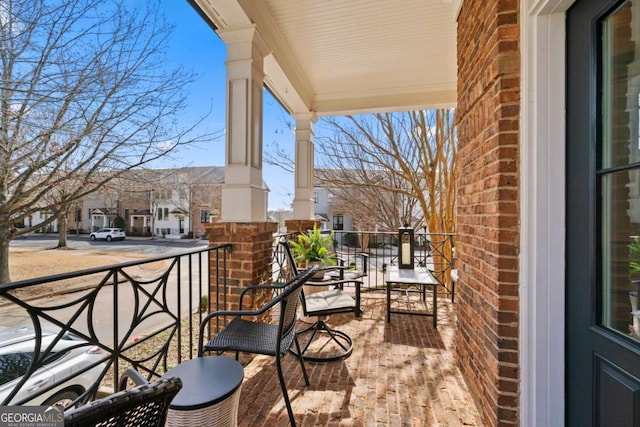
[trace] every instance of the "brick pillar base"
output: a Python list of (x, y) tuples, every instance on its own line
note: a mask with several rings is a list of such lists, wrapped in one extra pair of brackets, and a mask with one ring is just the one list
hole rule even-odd
[[(247, 286), (271, 282), (271, 262), (273, 251), (273, 234), (277, 228), (277, 223), (271, 222), (236, 223), (227, 222), (211, 223), (206, 225), (206, 233), (211, 245), (231, 243), (232, 248), (227, 265), (227, 283), (226, 308), (222, 302), (224, 291), (222, 285), (216, 290), (216, 279), (215, 274), (222, 265), (216, 265), (216, 259), (211, 260), (211, 279), (210, 300), (212, 304), (212, 310), (237, 310), (240, 292)], [(271, 294), (266, 292), (260, 295), (254, 295), (251, 301), (244, 299), (242, 308), (256, 307), (271, 299)], [(220, 307), (215, 307), (215, 301), (220, 301)]]
[(314, 225), (318, 224), (319, 226), (319, 221), (313, 220), (308, 220), (291, 219), (285, 220), (285, 224), (288, 233), (303, 233), (314, 228)]

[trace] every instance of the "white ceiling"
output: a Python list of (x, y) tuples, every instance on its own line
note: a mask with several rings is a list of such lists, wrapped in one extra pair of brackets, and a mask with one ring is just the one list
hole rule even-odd
[(265, 60), (265, 83), (269, 88), (292, 113), (314, 112), (319, 115), (349, 114), (376, 111), (387, 111), (454, 106), (456, 101), (456, 42), (455, 1), (447, 0), (193, 0), (205, 15), (216, 25), (218, 33), (255, 24), (271, 52)]

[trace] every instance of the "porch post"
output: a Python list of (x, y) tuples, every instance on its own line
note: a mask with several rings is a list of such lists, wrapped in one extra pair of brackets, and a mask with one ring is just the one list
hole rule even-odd
[[(277, 228), (277, 223), (273, 222), (247, 223), (217, 222), (204, 225), (211, 246), (232, 243), (232, 251), (226, 264), (223, 260), (212, 257), (210, 267), (211, 286), (209, 296), (212, 303), (216, 301), (227, 302), (226, 306), (218, 306), (212, 305), (213, 310), (234, 310), (238, 308), (239, 296), (242, 290), (248, 286), (271, 281), (271, 260), (273, 252), (273, 234)], [(251, 302), (255, 308), (265, 303), (272, 297), (270, 293), (266, 292), (252, 296)], [(227, 290), (223, 286), (217, 287), (218, 281), (222, 281), (222, 269), (227, 266), (226, 282)], [(250, 304), (247, 300), (244, 304)]]
[[(226, 112), (226, 137), (225, 178), (221, 194), (221, 222), (212, 223), (205, 226), (210, 245), (232, 243), (232, 252), (226, 265), (220, 260), (212, 259), (210, 267), (211, 284), (210, 293), (211, 302), (220, 301), (220, 305), (213, 309), (237, 309), (240, 292), (249, 285), (271, 281), (270, 261), (273, 249), (273, 235), (278, 225), (274, 222), (267, 222), (267, 190), (263, 184), (262, 157), (262, 141), (264, 58), (268, 53), (268, 48), (255, 26), (233, 28), (217, 31), (227, 47), (226, 76), (227, 107)], [(251, 305), (259, 306), (272, 297), (266, 292), (252, 297)], [(227, 268), (225, 279), (226, 288), (216, 286), (221, 277), (223, 267)], [(222, 305), (225, 300), (227, 305)]]
[(245, 222), (266, 221), (267, 207), (267, 190), (263, 184), (262, 167), (262, 135), (263, 99), (262, 95), (264, 74), (263, 69), (264, 56), (269, 52), (257, 29), (253, 27), (218, 31), (227, 47), (226, 78), (227, 90), (225, 182), (222, 188), (222, 220)]
[(293, 219), (298, 220), (309, 220), (314, 218), (314, 203), (312, 199), (312, 195), (314, 184), (314, 159), (313, 124), (317, 119), (314, 113), (309, 113), (305, 114), (293, 114), (296, 122), (295, 139), (295, 189), (293, 205)]

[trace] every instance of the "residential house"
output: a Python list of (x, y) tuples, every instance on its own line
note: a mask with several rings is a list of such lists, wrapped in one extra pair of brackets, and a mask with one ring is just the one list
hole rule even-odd
[(314, 213), (324, 229), (340, 231), (353, 231), (353, 217), (349, 211), (340, 205), (334, 204), (335, 196), (331, 189), (323, 187), (314, 187), (313, 191)]
[[(375, 172), (364, 173), (363, 169), (319, 169), (314, 169), (314, 186), (313, 191), (314, 213), (327, 222), (327, 227), (334, 230), (347, 231), (395, 231), (406, 223), (410, 224), (416, 228), (420, 227), (424, 224), (421, 207), (417, 199), (408, 196), (401, 192), (388, 191), (382, 187), (392, 188), (397, 181), (390, 172), (383, 168)], [(425, 197), (430, 197), (425, 189)]]
[(78, 207), (74, 210), (69, 221), (70, 229), (78, 229), (86, 234), (104, 227), (114, 227), (118, 217), (124, 219), (124, 229), (129, 235), (144, 236), (152, 235), (168, 238), (200, 237), (204, 235), (204, 224), (216, 221), (220, 214), (220, 196), (221, 186), (224, 181), (224, 167), (189, 167), (172, 169), (138, 170), (129, 171), (103, 189), (83, 199)]
[[(48, 219), (53, 215), (51, 212), (44, 211), (40, 211), (27, 217), (23, 222), (25, 227), (29, 227), (36, 226), (44, 222)], [(55, 219), (45, 226), (39, 229), (38, 232), (46, 233), (51, 232), (56, 233), (58, 230), (58, 224), (57, 219)]]
[[(442, 0), (303, 2), (220, 0), (188, 0), (227, 44), (227, 113), (226, 165), (233, 178), (222, 187), (222, 222), (210, 225), (210, 240), (245, 243), (248, 234), (255, 243), (254, 253), (246, 256), (253, 261), (275, 226), (266, 222), (265, 192), (260, 189), (262, 138), (262, 88), (264, 84), (295, 118), (296, 165), (293, 210), (299, 229), (313, 224), (313, 126), (318, 116), (456, 106), (458, 148), (456, 257), (459, 275), (456, 299), (458, 364), (487, 425), (554, 426), (604, 425), (613, 420), (619, 425), (640, 425), (640, 342), (627, 330), (631, 319), (628, 237), (640, 234), (633, 210), (637, 205), (630, 187), (640, 168), (638, 115), (640, 87), (640, 4), (618, 0)], [(243, 263), (258, 272), (263, 266)]]

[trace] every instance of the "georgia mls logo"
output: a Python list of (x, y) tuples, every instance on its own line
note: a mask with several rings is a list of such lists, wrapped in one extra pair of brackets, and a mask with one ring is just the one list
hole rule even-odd
[(0, 427), (64, 427), (64, 409), (60, 406), (0, 406)]

